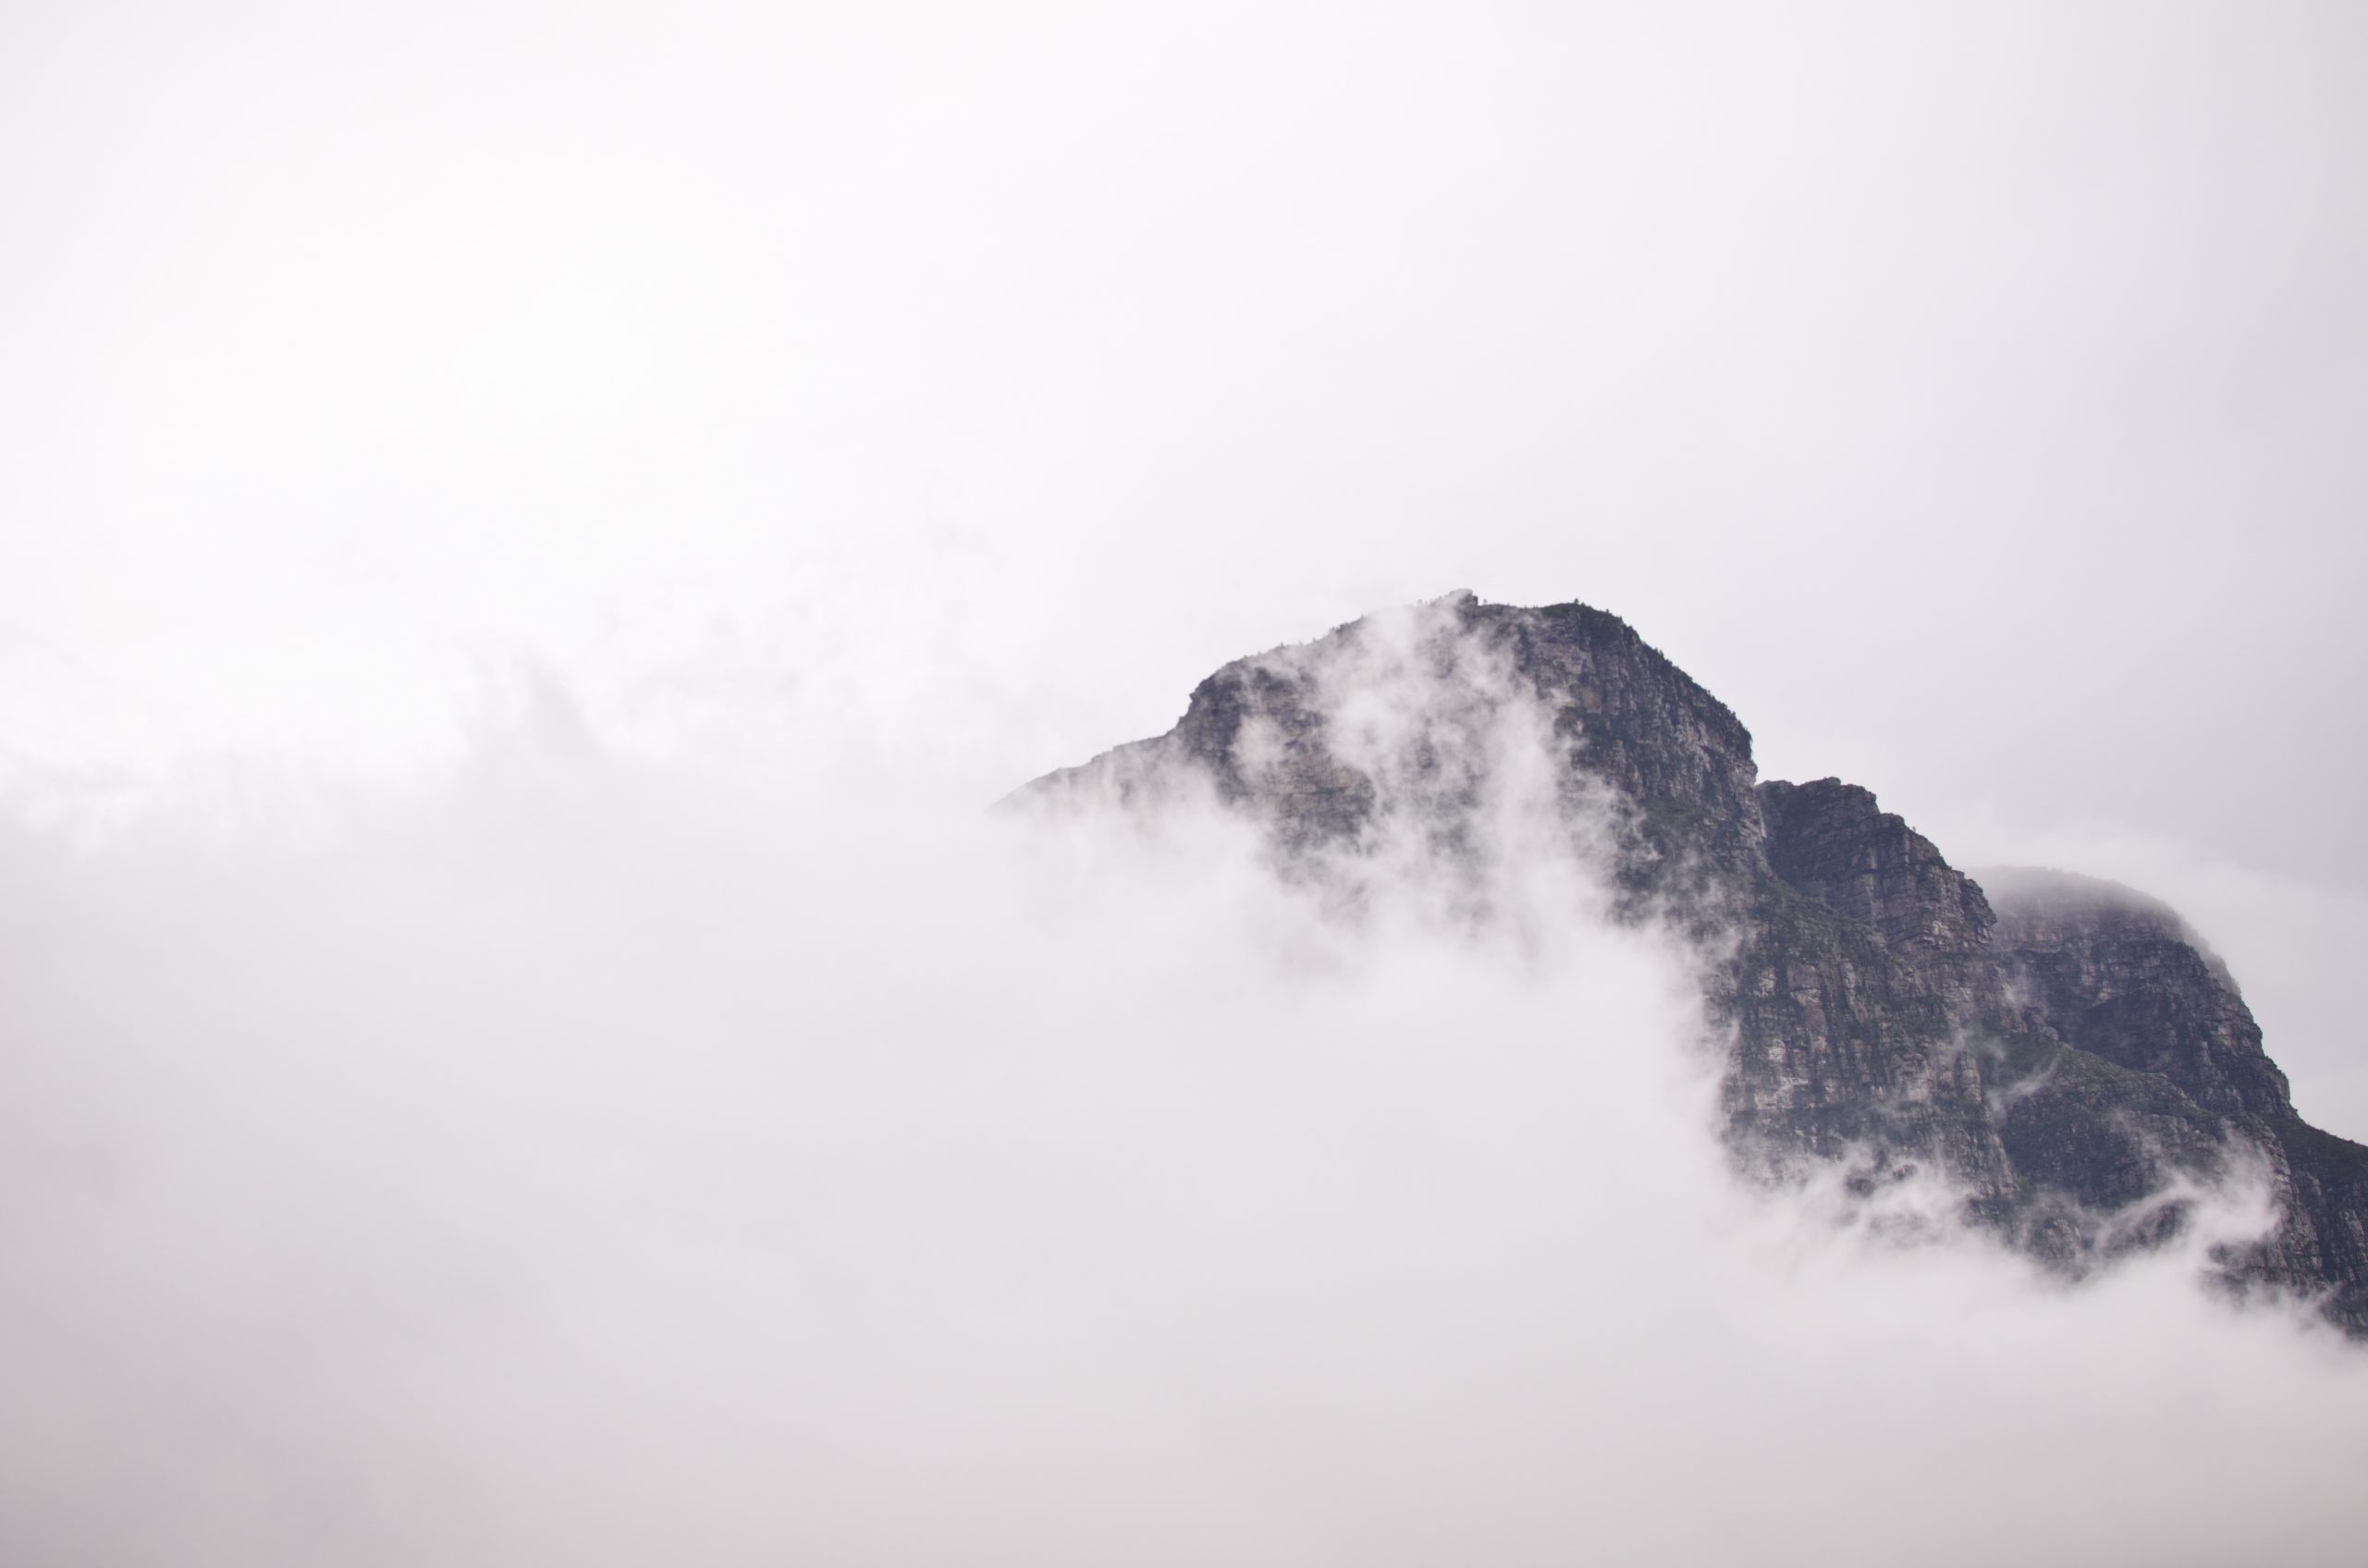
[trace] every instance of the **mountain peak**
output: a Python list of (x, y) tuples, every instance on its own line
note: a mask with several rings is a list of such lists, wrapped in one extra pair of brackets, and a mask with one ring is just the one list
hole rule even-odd
[(1867, 790), (1837, 778), (1758, 782), (1748, 730), (1730, 710), (1614, 614), (1576, 602), (1536, 607), (1491, 604), (1463, 589), (1228, 664), (1198, 685), (1175, 728), (1026, 785), (1014, 798), (1039, 802), (1088, 797), (1143, 810), (1198, 790), (1258, 824), (1282, 864), (1353, 864), (1386, 833), (1414, 827), (1436, 851), (1470, 858), (1486, 847), (1478, 815), (1501, 781), (1496, 725), (1517, 709), (1557, 771), (1556, 809), (1597, 823), (1626, 920), (1663, 919), (1708, 942), (1703, 999), (1726, 1060), (1720, 1096), (1727, 1141), (1741, 1170), (1765, 1180), (1839, 1165), (1859, 1189), (1935, 1173), (1960, 1194), (1963, 1213), (2052, 1267), (2076, 1275), (2184, 1232), (2194, 1192), (2245, 1168), (2264, 1170), (2280, 1217), (2270, 1234), (2218, 1256), (2223, 1287), (2313, 1297), (2349, 1333), (2368, 1337), (2368, 1148), (2301, 1123), (2232, 978), (2167, 906), (2119, 886), (2061, 873), (2006, 869), (1970, 877)]

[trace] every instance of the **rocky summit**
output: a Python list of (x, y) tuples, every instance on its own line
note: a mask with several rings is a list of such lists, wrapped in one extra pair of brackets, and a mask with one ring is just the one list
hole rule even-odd
[(1520, 608), (1458, 594), (1230, 664), (1199, 684), (1174, 729), (1025, 785), (1017, 797), (1041, 802), (1091, 797), (1137, 810), (1195, 791), (1258, 824), (1282, 872), (1319, 880), (1412, 830), (1442, 859), (1475, 863), (1492, 853), (1481, 821), (1500, 727), (1516, 717), (1547, 742), (1553, 810), (1607, 866), (1618, 919), (1669, 921), (1704, 950), (1705, 1006), (1723, 1060), (1720, 1109), (1738, 1167), (1761, 1181), (1837, 1174), (1847, 1191), (1871, 1196), (1920, 1175), (1943, 1177), (1964, 1219), (2005, 1237), (2051, 1268), (2075, 1277), (2185, 1234), (2201, 1195), (2243, 1177), (2268, 1191), (2276, 1218), (2257, 1239), (2217, 1246), (2215, 1280), (2223, 1290), (2308, 1301), (2353, 1337), (2368, 1337), (2368, 1148), (2304, 1122), (2229, 973), (2171, 909), (2120, 886), (2047, 870), (1962, 871), (1866, 790), (1831, 778), (1806, 783), (1758, 780), (1748, 730), (1733, 713), (1615, 616), (1578, 604)]

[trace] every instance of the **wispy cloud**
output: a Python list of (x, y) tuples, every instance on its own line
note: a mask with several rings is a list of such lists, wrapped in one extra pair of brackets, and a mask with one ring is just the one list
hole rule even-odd
[[(2233, 1313), (2195, 1288), (2192, 1253), (2145, 1259), (2069, 1292), (1975, 1237), (1941, 1229), (1910, 1246), (1792, 1193), (1739, 1187), (1714, 1135), (1694, 952), (1657, 925), (1613, 919), (1591, 841), (1517, 765), (1449, 790), (1511, 852), (1482, 857), (1495, 916), (1439, 897), (1435, 844), (1359, 854), (1363, 917), (1274, 877), (1254, 835), (1206, 810), (1026, 824), (823, 792), (760, 802), (682, 771), (603, 765), (565, 748), (534, 770), (481, 770), (305, 845), (136, 839), (80, 850), (24, 828), (6, 835), (0, 1116), (0, 1546), (25, 1563), (844, 1560), (884, 1563), (1540, 1561), (1784, 1562), (2079, 1561), (2276, 1551), (2295, 1562), (2343, 1561), (2362, 1522), (2348, 1467), (2368, 1428), (2360, 1355), (2277, 1315)], [(1433, 739), (1400, 700), (1426, 668), (1386, 643), (1364, 675), (1376, 762), (1414, 756)], [(1458, 740), (1503, 761), (1551, 743), (1510, 712)]]

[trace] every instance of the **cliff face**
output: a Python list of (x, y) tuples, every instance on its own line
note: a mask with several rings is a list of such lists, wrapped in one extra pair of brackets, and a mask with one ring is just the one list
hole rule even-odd
[(1835, 780), (1758, 783), (1748, 733), (1730, 711), (1614, 617), (1577, 604), (1527, 609), (1458, 596), (1342, 627), (1318, 642), (1233, 662), (1200, 684), (1174, 729), (1036, 781), (1021, 793), (1042, 800), (1086, 792), (1137, 806), (1196, 788), (1261, 823), (1285, 874), (1355, 862), (1386, 828), (1413, 832), (1449, 859), (1485, 860), (1493, 729), (1512, 717), (1535, 726), (1556, 766), (1552, 796), (1568, 822), (1590, 825), (1631, 919), (1659, 914), (1693, 932), (1718, 956), (1703, 984), (1726, 1060), (1722, 1096), (1731, 1146), (1745, 1171), (1768, 1179), (1835, 1161), (1862, 1193), (1929, 1170), (1949, 1177), (1972, 1219), (2072, 1274), (2179, 1233), (2197, 1189), (2242, 1169), (2266, 1179), (2281, 1217), (2265, 1240), (2221, 1258), (2223, 1284), (2310, 1294), (2349, 1332), (2368, 1337), (2368, 1149), (2302, 1123), (2228, 973), (2169, 910), (2123, 888), (2045, 871), (1964, 874), (1865, 790)]
[[(2011, 868), (1987, 872), (2001, 916), (1994, 941), (2038, 1040), (2055, 1047), (2055, 1076), (2007, 1119), (2009, 1146), (2047, 1189), (2075, 1194), (2093, 1207), (2115, 1203), (2139, 1185), (2151, 1154), (2171, 1148), (2173, 1169), (2215, 1171), (2231, 1154), (2264, 1163), (2282, 1218), (2276, 1232), (2232, 1264), (2232, 1279), (2308, 1293), (2328, 1292), (2327, 1314), (2358, 1335), (2368, 1331), (2368, 1147), (2313, 1128), (2292, 1109), (2286, 1077), (2264, 1052), (2261, 1032), (2227, 969), (2168, 907), (2125, 888), (2088, 878)], [(2135, 1088), (2147, 1110), (2134, 1112), (2121, 1103)]]

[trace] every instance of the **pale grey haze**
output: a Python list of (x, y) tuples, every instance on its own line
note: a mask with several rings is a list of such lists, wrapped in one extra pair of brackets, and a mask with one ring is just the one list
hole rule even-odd
[(1901, 1258), (1729, 1192), (1688, 1095), (1684, 947), (1606, 925), (1577, 867), (1532, 968), (1413, 929), (1350, 941), (1236, 862), (1085, 831), (1026, 849), (973, 819), (1017, 781), (1170, 725), (1194, 683), (1228, 659), (1458, 586), (1516, 604), (1581, 599), (1622, 614), (1751, 725), (1764, 775), (1865, 783), (1964, 865), (2038, 862), (2116, 877), (2176, 903), (2230, 962), (2313, 1121), (2368, 1137), (2368, 1068), (2351, 971), (2368, 937), (2362, 592), (2368, 582), (2368, 12), (2349, 5), (812, 6), (47, 5), (0, 12), (0, 1559), (38, 1563), (613, 1561), (1564, 1561), (1591, 1529), (1604, 1559), (1875, 1561), (1946, 1512), (1932, 1550), (2046, 1562), (2251, 1552), (2350, 1561), (2362, 1427), (2357, 1354), (2198, 1300), (2169, 1260), (2068, 1298), (1969, 1241)]
[[(991, 820), (908, 794), (730, 790), (671, 769), (601, 762), (534, 721), (488, 736), (449, 788), (355, 815), (329, 844), (0, 838), (9, 925), (1, 946), (0, 1561), (35, 1565), (581, 1562), (1138, 1563), (1884, 1563), (2130, 1561), (2352, 1562), (2368, 1512), (2352, 1482), (2368, 1428), (2368, 1355), (2294, 1312), (2230, 1310), (2196, 1285), (2204, 1245), (2263, 1222), (2244, 1183), (2210, 1194), (2190, 1242), (2073, 1291), (1949, 1220), (1944, 1190), (1755, 1192), (1734, 1180), (1713, 1137), (1692, 949), (1664, 930), (1612, 923), (1601, 864), (1554, 846), (1558, 771), (1517, 722), (1475, 738), (1488, 922), (1473, 926), (1468, 878), (1406, 839), (1359, 863), (1360, 915), (1342, 921), (1270, 875), (1244, 826), (1183, 803), (1155, 819)], [(1424, 717), (1421, 692), (1374, 681), (1355, 695), (1368, 734)]]

